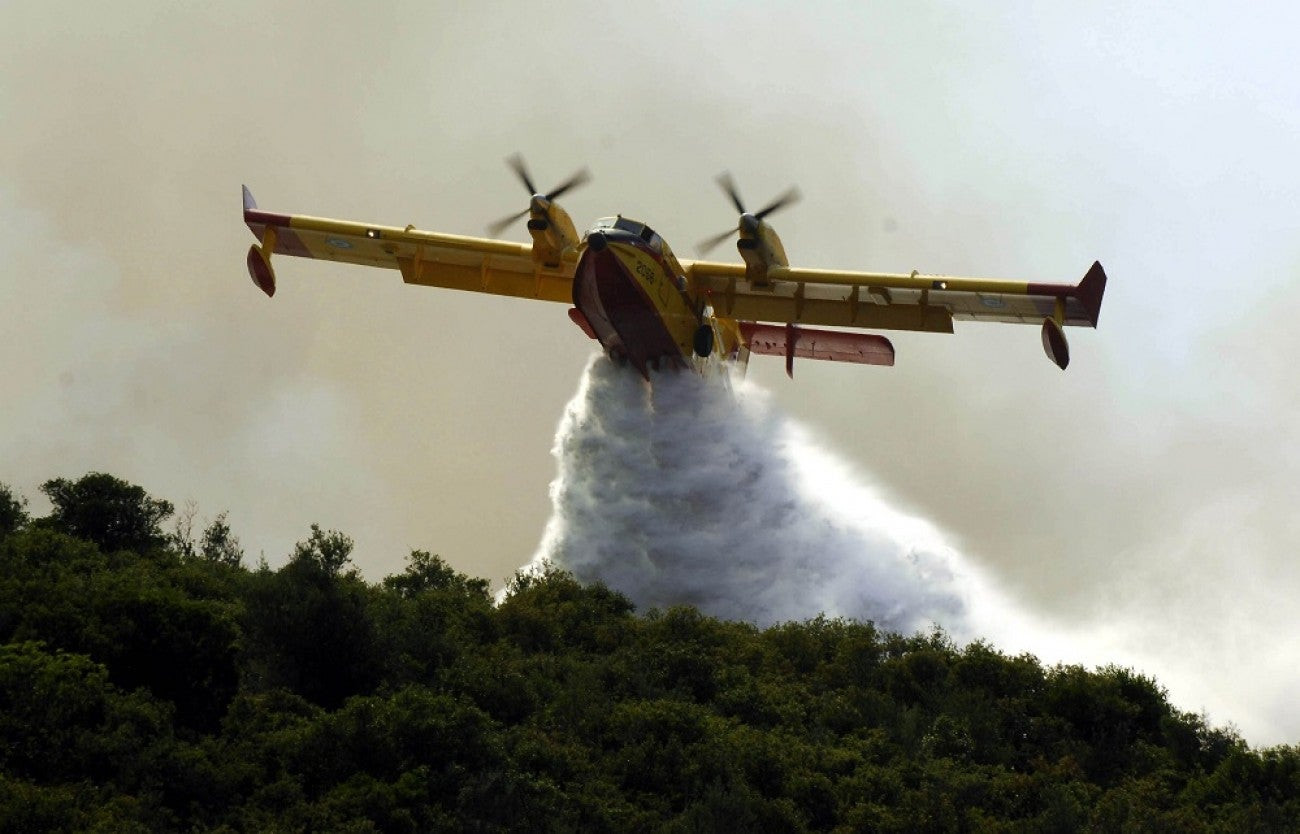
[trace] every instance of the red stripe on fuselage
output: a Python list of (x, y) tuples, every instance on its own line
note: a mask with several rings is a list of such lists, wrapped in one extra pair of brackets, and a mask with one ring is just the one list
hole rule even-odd
[(648, 380), (647, 364), (666, 358), (679, 368), (685, 366), (680, 349), (665, 324), (657, 306), (646, 294), (637, 278), (629, 273), (613, 249), (617, 245), (639, 246), (639, 242), (632, 240), (611, 240), (602, 248), (587, 247), (578, 263), (574, 279), (573, 297), (575, 305), (584, 315), (604, 348), (613, 355), (623, 354)]

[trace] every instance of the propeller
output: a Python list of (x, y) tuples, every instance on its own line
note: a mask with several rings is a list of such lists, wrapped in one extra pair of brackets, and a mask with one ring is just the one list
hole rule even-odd
[(717, 181), (740, 214), (740, 219), (737, 226), (698, 244), (697, 251), (702, 256), (738, 232), (747, 233), (752, 236), (757, 234), (760, 223), (765, 217), (800, 199), (800, 193), (795, 186), (784, 192), (763, 208), (751, 214), (745, 208), (734, 181), (730, 174), (725, 172), (717, 177)]
[(489, 236), (496, 237), (509, 226), (536, 210), (546, 214), (549, 220), (549, 209), (550, 203), (573, 188), (583, 184), (590, 179), (590, 172), (584, 167), (565, 181), (545, 194), (538, 191), (520, 154), (514, 154), (506, 160), (507, 164), (517, 175), (531, 196), (528, 208), (497, 221), (488, 227)]

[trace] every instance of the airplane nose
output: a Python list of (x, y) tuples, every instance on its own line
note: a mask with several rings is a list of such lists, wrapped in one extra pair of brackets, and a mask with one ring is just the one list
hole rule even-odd
[(589, 234), (587, 240), (588, 248), (594, 251), (601, 251), (605, 249), (607, 245), (607, 240), (603, 232), (596, 231)]

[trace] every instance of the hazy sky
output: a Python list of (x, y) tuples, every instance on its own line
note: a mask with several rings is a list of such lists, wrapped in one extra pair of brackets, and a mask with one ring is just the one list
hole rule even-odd
[(559, 306), (405, 287), (395, 273), (279, 258), (275, 300), (254, 289), (242, 264), (251, 237), (240, 221), (238, 185), (248, 183), (265, 209), (475, 234), (528, 199), (501, 160), (521, 150), (543, 188), (588, 165), (595, 181), (563, 200), (578, 225), (617, 211), (649, 221), (683, 254), (736, 219), (712, 177), (729, 168), (752, 205), (798, 183), (805, 200), (775, 218), (792, 260), (805, 265), (1075, 282), (1099, 258), (1112, 277), (1097, 332), (1071, 330), (1073, 366), (1062, 374), (1042, 354), (1036, 329), (959, 323), (956, 336), (897, 335), (898, 365), (891, 370), (802, 362), (792, 383), (779, 361), (754, 360), (749, 374), (829, 449), (902, 509), (928, 519), (1047, 628), (1078, 633), (1124, 625), (1112, 659), (1147, 664), (1182, 707), (1237, 724), (1253, 743), (1300, 741), (1298, 518), (1300, 388), (1290, 367), (1300, 345), (1293, 314), (1300, 299), (1300, 85), (1292, 42), (1300, 17), (1290, 4), (1223, 5), (963, 3), (721, 4), (499, 3), (70, 3), (5, 0), (0, 12), (0, 477), (45, 511), (40, 481), (106, 470), (210, 517), (223, 510), (251, 554), (278, 564), (314, 522), (352, 534), (366, 577), (397, 571), (412, 546), (439, 552), (461, 570), (500, 582), (533, 554), (547, 520), (553, 434), (592, 348)]

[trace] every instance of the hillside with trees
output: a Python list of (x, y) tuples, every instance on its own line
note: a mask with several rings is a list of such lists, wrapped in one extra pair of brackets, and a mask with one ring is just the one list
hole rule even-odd
[(22, 496), (0, 485), (0, 831), (936, 831), (1300, 831), (1300, 747), (1252, 750), (1235, 734), (1172, 707), (1158, 682), (1127, 669), (1045, 666), (1032, 656), (1007, 656), (983, 642), (959, 648), (943, 635), (884, 634), (869, 623), (821, 618), (766, 628), (709, 618), (690, 608), (637, 612), (624, 596), (558, 571), (514, 578), (504, 601), (494, 604), (486, 581), (461, 575), (430, 552), (411, 552), (404, 571), (372, 584), (353, 569), (349, 537), (314, 525), (283, 566), (250, 565), (223, 515), (196, 532), (191, 510), (176, 521), (173, 505), (108, 474), (45, 482), (52, 513), (33, 519)]

